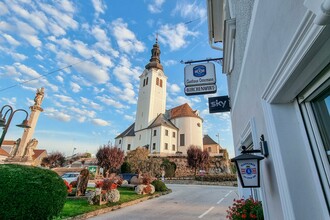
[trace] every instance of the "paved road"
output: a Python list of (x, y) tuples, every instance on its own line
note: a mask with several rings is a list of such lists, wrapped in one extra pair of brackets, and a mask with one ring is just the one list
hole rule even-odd
[(160, 197), (145, 201), (141, 203), (103, 214), (89, 219), (92, 220), (155, 220), (153, 219), (162, 220), (190, 220), (194, 219), (211, 220), (226, 220), (226, 210), (232, 203), (234, 198), (238, 198), (237, 189), (233, 187), (218, 186), (198, 185), (167, 184), (168, 187), (172, 189), (172, 193)]

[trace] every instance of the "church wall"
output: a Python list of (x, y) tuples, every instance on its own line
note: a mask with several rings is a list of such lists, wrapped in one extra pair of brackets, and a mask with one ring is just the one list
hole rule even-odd
[[(173, 137), (173, 132), (177, 133), (178, 132), (174, 129), (168, 127), (162, 126), (161, 129), (161, 140), (160, 149), (161, 153), (170, 154), (175, 154), (175, 153), (177, 149), (177, 138), (176, 134), (174, 138)], [(167, 149), (165, 149), (166, 147), (166, 143), (167, 145)], [(174, 151), (172, 145), (174, 145)], [(166, 135), (166, 131), (167, 129), (167, 133)]]
[[(181, 118), (176, 118), (172, 120), (171, 120), (175, 125), (175, 126), (179, 128), (178, 139), (178, 151), (179, 151), (185, 154), (189, 146), (194, 145), (199, 147), (203, 150), (203, 142), (202, 125), (202, 121), (200, 118), (194, 117), (179, 117)], [(180, 146), (180, 134), (184, 134), (185, 137), (184, 146)]]
[(153, 132), (149, 129), (146, 129), (139, 131), (135, 133), (134, 143), (133, 145), (133, 149), (136, 149), (137, 147), (144, 146), (148, 145), (151, 146), (151, 138), (150, 140), (151, 132)]

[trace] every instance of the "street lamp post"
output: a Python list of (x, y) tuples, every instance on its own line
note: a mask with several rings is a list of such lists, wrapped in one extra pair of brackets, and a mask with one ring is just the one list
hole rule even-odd
[[(15, 113), (20, 111), (25, 112), (26, 116), (22, 123), (15, 126), (17, 126), (23, 128), (30, 128), (30, 126), (28, 124), (28, 113), (27, 111), (23, 109), (19, 109), (15, 110), (9, 105), (5, 105), (1, 108), (0, 115), (0, 127), (3, 127), (3, 131), (0, 140), (0, 149), (1, 147), (3, 142), (6, 134), (7, 132), (12, 119)], [(8, 108), (7, 109), (7, 110), (4, 109)], [(5, 118), (8, 117), (8, 119)]]

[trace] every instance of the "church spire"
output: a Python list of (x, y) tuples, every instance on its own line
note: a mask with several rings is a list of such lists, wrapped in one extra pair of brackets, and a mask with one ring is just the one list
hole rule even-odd
[(154, 68), (163, 70), (163, 67), (160, 62), (160, 54), (161, 52), (159, 48), (158, 41), (158, 35), (157, 33), (156, 41), (151, 51), (151, 57), (150, 62), (144, 67), (149, 70), (150, 68)]

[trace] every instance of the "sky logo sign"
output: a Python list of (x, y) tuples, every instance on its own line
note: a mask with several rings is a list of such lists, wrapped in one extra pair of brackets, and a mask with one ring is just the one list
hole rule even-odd
[(197, 65), (199, 66), (195, 66), (193, 69), (193, 75), (196, 77), (202, 77), (206, 75), (206, 66), (202, 65)]

